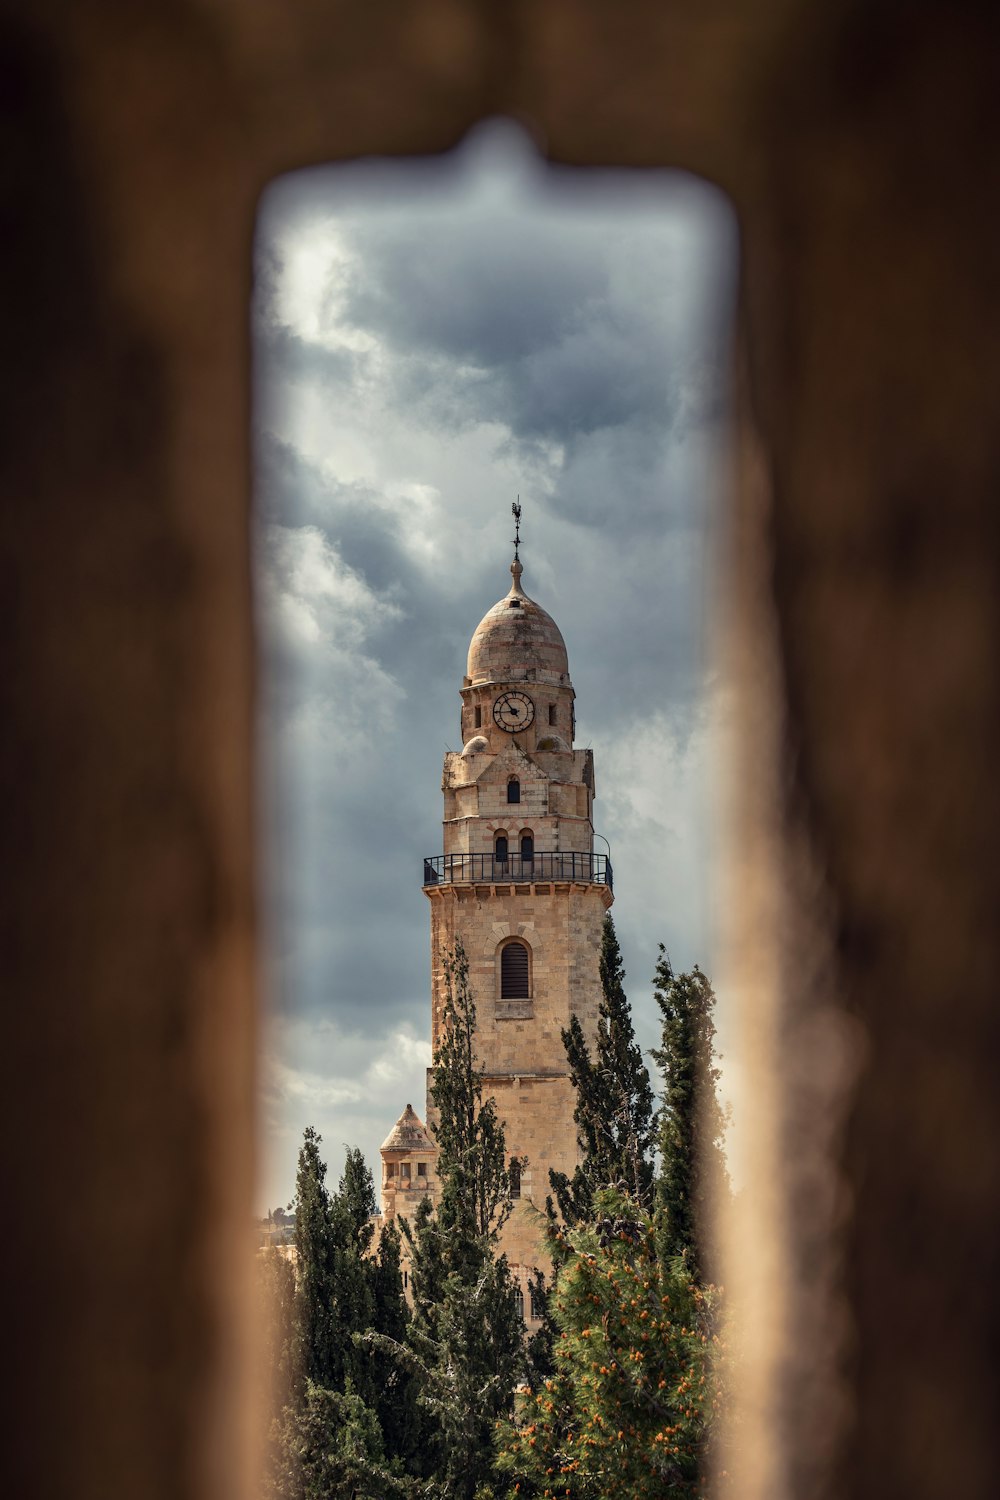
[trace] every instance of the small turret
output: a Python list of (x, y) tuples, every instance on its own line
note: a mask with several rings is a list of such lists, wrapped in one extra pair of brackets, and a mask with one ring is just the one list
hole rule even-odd
[(380, 1148), (383, 1166), (381, 1191), (382, 1209), (385, 1223), (391, 1221), (399, 1210), (411, 1215), (421, 1197), (427, 1196), (434, 1200), (437, 1189), (435, 1166), (437, 1149), (423, 1123), (409, 1103)]

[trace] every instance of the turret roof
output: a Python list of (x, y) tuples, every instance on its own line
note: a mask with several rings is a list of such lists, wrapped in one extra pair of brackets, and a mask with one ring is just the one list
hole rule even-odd
[(435, 1146), (422, 1122), (408, 1102), (405, 1109), (382, 1145), (379, 1151), (384, 1152), (406, 1151), (415, 1152), (436, 1151)]

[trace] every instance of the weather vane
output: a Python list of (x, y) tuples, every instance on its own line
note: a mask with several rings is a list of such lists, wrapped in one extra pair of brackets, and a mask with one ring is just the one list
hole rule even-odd
[(517, 500), (512, 505), (512, 514), (515, 520), (515, 536), (514, 540), (515, 554), (515, 560), (519, 561), (520, 528), (521, 508), (518, 495)]

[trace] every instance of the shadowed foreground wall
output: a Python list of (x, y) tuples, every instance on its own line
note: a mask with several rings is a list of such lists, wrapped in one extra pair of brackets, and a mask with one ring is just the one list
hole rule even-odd
[(727, 647), (745, 693), (732, 891), (735, 959), (758, 986), (745, 1044), (755, 1065), (752, 1173), (735, 1271), (751, 1277), (745, 1421), (733, 1469), (741, 1496), (984, 1497), (999, 1493), (996, 1377), (998, 1112), (991, 1061), (998, 1024), (998, 564), (1000, 233), (995, 191), (1000, 27), (987, 5), (766, 0), (588, 0), (188, 3), (6, 3), (0, 28), (3, 338), (0, 723), (4, 1039), (7, 1355), (18, 1411), (0, 1451), (0, 1486), (6, 1495), (217, 1500), (250, 1494), (246, 1375), (254, 1005), (247, 307), (255, 197), (275, 172), (327, 159), (446, 150), (483, 116), (513, 114), (559, 162), (680, 165), (715, 179), (733, 198), (743, 233), (744, 293), (737, 364), (743, 419), (732, 511)]

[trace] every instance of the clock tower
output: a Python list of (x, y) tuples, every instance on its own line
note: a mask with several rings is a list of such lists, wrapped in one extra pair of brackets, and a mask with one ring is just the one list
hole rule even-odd
[(502, 1243), (524, 1295), (526, 1321), (532, 1321), (526, 1287), (532, 1268), (545, 1263), (535, 1209), (544, 1210), (551, 1168), (571, 1174), (579, 1158), (573, 1116), (575, 1098), (561, 1036), (575, 1012), (593, 1045), (600, 1001), (599, 958), (603, 918), (613, 899), (609, 860), (593, 851), (594, 768), (592, 751), (575, 749), (574, 694), (563, 637), (551, 616), (523, 592), (521, 559), (515, 550), (510, 592), (489, 610), (473, 634), (462, 689), (462, 751), (446, 753), (443, 776), (443, 852), (424, 860), (424, 889), (431, 907), (432, 1041), (437, 1045), (445, 994), (444, 960), (460, 939), (468, 957), (470, 981), (477, 1008), (476, 1062), (484, 1074), (484, 1092), (495, 1097), (510, 1157), (527, 1157)]

